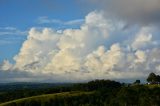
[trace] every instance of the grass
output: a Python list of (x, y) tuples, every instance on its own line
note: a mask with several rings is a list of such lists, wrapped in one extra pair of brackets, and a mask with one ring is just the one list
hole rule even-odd
[(160, 84), (150, 84), (148, 85), (149, 84), (144, 85), (150, 88), (160, 87)]
[(26, 101), (31, 101), (32, 100), (39, 101), (44, 100), (55, 99), (57, 97), (70, 97), (82, 95), (87, 95), (95, 93), (93, 92), (83, 92), (78, 91), (74, 92), (64, 92), (60, 93), (48, 94), (36, 96), (29, 97), (15, 100), (3, 103), (0, 104), (0, 106), (10, 106), (10, 104), (16, 103), (17, 104), (22, 103)]

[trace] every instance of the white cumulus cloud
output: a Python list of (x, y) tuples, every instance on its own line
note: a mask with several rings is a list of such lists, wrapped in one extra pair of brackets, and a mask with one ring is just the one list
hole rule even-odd
[[(100, 78), (122, 79), (133, 78), (140, 78), (144, 77), (152, 71), (160, 73), (159, 69), (160, 61), (160, 48), (154, 43), (160, 41), (156, 38), (155, 33), (149, 28), (138, 28), (138, 30), (132, 29), (132, 28), (127, 31), (123, 31), (121, 25), (118, 25), (122, 22), (117, 23), (112, 21), (112, 19), (107, 19), (103, 11), (93, 11), (86, 16), (84, 23), (79, 27), (81, 28), (73, 29), (56, 30), (49, 28), (31, 28), (28, 36), (26, 40), (23, 44), (21, 48), (19, 53), (14, 57), (15, 64), (11, 64), (7, 61), (2, 65), (0, 66), (2, 71), (5, 70), (16, 70), (16, 75), (18, 75), (17, 72), (24, 73), (29, 73), (25, 78), (31, 75), (29, 79), (35, 79), (61, 81), (82, 81)], [(123, 37), (124, 39), (120, 38)]]

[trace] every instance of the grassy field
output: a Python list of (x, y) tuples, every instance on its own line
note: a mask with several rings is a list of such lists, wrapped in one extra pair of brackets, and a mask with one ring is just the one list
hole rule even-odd
[(53, 100), (57, 98), (58, 97), (64, 97), (62, 98), (68, 97), (72, 97), (76, 96), (85, 95), (93, 94), (95, 92), (79, 92), (75, 91), (77, 92), (65, 92), (61, 93), (47, 94), (38, 96), (34, 96), (26, 98), (19, 99), (7, 102), (0, 104), (0, 106), (12, 106), (10, 105), (15, 103), (18, 104), (22, 103), (26, 101), (47, 101), (51, 99)]
[(160, 87), (160, 84), (150, 84), (148, 85), (149, 84), (144, 85), (150, 88)]

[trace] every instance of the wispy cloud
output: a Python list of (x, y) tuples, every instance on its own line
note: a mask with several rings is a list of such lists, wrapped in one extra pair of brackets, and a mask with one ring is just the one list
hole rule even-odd
[(0, 30), (16, 30), (16, 28), (14, 27), (0, 27)]
[(0, 35), (27, 35), (27, 31), (23, 31), (17, 28), (13, 27), (0, 27)]
[(77, 25), (78, 24), (79, 25), (83, 23), (84, 21), (84, 19), (76, 19), (78, 20), (73, 20), (63, 23), (66, 25)]
[(17, 28), (13, 27), (0, 27), (0, 46), (6, 45), (10, 45), (21, 42), (22, 40), (23, 42), (26, 37), (25, 35), (29, 34), (28, 33), (28, 31), (23, 31)]
[(43, 17), (39, 17), (37, 20), (37, 23), (40, 24), (52, 24), (65, 25), (69, 26), (76, 25), (80, 25), (84, 23), (84, 19), (77, 19), (68, 21), (64, 21), (57, 19), (49, 19), (48, 17), (44, 16)]

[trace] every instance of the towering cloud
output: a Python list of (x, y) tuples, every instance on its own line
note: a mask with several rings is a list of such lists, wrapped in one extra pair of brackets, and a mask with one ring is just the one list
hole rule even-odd
[(32, 72), (36, 72), (35, 70), (39, 71), (43, 73), (60, 73), (79, 71), (81, 67), (81, 64), (86, 55), (94, 50), (100, 45), (104, 45), (106, 40), (109, 36), (109, 32), (112, 30), (111, 26), (108, 22), (103, 16), (103, 12), (97, 13), (99, 12), (93, 12), (86, 16), (85, 22), (81, 27), (80, 29), (68, 29), (61, 31), (55, 31), (51, 29), (47, 28), (38, 30), (39, 29), (33, 28), (29, 31), (29, 35), (27, 39), (24, 43), (21, 49), (19, 54), (14, 58), (16, 62), (15, 67), (19, 69), (20, 70), (26, 70)]
[[(26, 40), (23, 44), (19, 52), (14, 58), (16, 64), (12, 65), (6, 60), (1, 66), (1, 70), (16, 70), (15, 73), (28, 73), (26, 77), (30, 79), (34, 79), (40, 80), (51, 79), (55, 81), (78, 81), (95, 79), (100, 78), (122, 79), (131, 78), (137, 78), (143, 77), (147, 75), (152, 71), (160, 73), (160, 55), (159, 57), (160, 50), (158, 42), (157, 36), (155, 32), (159, 31), (155, 29), (153, 34), (152, 27), (145, 27), (131, 28), (126, 31), (122, 30), (124, 23), (122, 22), (116, 22), (112, 20), (114, 19), (106, 18), (105, 11), (95, 11), (90, 13), (85, 17), (85, 21), (79, 29), (74, 29), (56, 30), (49, 28), (40, 28), (42, 29), (35, 28), (31, 28), (28, 36)], [(125, 3), (130, 3), (129, 0)], [(120, 0), (121, 2), (126, 0)], [(10, 73), (11, 71), (5, 71)]]

